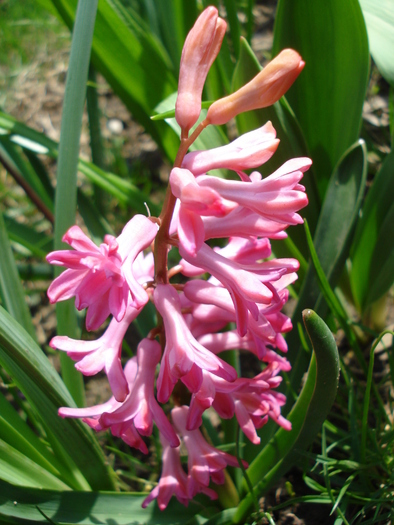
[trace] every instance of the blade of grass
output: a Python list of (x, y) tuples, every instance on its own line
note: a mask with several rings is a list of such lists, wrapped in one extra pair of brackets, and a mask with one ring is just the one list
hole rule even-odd
[[(98, 0), (87, 1), (79, 0), (75, 20), (62, 113), (61, 134), (57, 171), (57, 182), (55, 198), (55, 215), (54, 244), (55, 250), (63, 247), (62, 238), (66, 231), (75, 223), (77, 199), (77, 171), (82, 118), (86, 94), (86, 88), (95, 20), (97, 10)], [(63, 378), (78, 406), (83, 406), (85, 401), (82, 375), (77, 372), (71, 359), (66, 354), (61, 354), (61, 364)], [(70, 300), (56, 304), (57, 324), (57, 331), (59, 335), (67, 335), (73, 338), (78, 338), (79, 333), (74, 305)], [(55, 276), (61, 273), (56, 268)]]
[(2, 213), (0, 211), (0, 244), (1, 248), (0, 253), (0, 289), (2, 302), (7, 310), (26, 330), (33, 339), (36, 340), (36, 333), (32, 321), (30, 312), (26, 302), (25, 295), (17, 269), (15, 261), (10, 244)]

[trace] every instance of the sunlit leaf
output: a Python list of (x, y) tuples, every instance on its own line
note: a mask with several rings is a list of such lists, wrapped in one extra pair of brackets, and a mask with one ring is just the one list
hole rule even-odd
[(299, 52), (306, 64), (304, 69), (286, 96), (300, 124), (307, 142), (317, 178), (320, 195), (323, 199), (332, 172), (341, 156), (359, 137), (363, 104), (368, 80), (369, 68), (369, 55), (367, 35), (364, 20), (358, 0), (313, 0), (279, 0), (275, 22), (274, 35), (273, 56), (282, 49), (290, 47)]

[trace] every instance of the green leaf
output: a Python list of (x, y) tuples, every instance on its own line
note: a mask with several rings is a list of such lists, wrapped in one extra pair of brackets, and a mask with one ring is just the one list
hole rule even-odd
[[(336, 285), (342, 272), (349, 253), (365, 187), (367, 171), (366, 147), (364, 141), (359, 141), (345, 153), (338, 165), (331, 178), (314, 237), (314, 245), (324, 273), (332, 287)], [(299, 299), (292, 320), (294, 327), (301, 321), (301, 314), (303, 309), (312, 304), (315, 310), (321, 315), (326, 315), (326, 306), (319, 297), (320, 292), (316, 275), (311, 264), (300, 292)], [(292, 365), (292, 370), (289, 376), (290, 380), (289, 390), (297, 392), (307, 365), (307, 354), (300, 349), (300, 342), (297, 330), (291, 330), (286, 339), (289, 348), (287, 356)]]
[(6, 481), (11, 482), (17, 485), (41, 488), (50, 488), (58, 490), (67, 490), (69, 487), (50, 472), (24, 455), (8, 443), (0, 439), (0, 478)]
[(372, 56), (383, 77), (394, 87), (394, 58), (392, 50), (394, 49), (394, 3), (390, 0), (379, 0), (379, 3), (372, 0), (360, 0), (360, 4), (363, 12), (367, 28), (370, 50)]
[[(35, 193), (45, 207), (52, 213), (53, 211), (53, 195), (48, 192), (48, 188), (38, 175), (34, 169), (23, 157), (19, 152), (17, 147), (15, 145), (15, 139), (23, 143), (20, 139), (24, 138), (20, 136), (13, 136), (14, 140), (11, 142), (8, 136), (0, 137), (0, 156), (6, 161), (8, 165), (18, 177), (17, 183), (22, 182), (22, 186), (25, 191), (28, 188)], [(32, 148), (32, 144), (28, 145)]]
[(0, 364), (12, 378), (15, 383), (25, 396), (35, 413), (41, 421), (48, 435), (48, 439), (52, 441), (52, 448), (56, 445), (67, 459), (63, 460), (64, 467), (75, 471), (69, 473), (74, 477), (74, 485), (80, 488), (87, 488), (86, 480), (93, 489), (108, 489), (113, 488), (113, 482), (109, 470), (105, 464), (103, 455), (99, 446), (91, 431), (79, 420), (58, 418), (57, 411), (60, 406), (75, 406), (69, 393), (54, 369), (43, 352), (25, 331), (4, 309), (0, 307)]
[(383, 295), (390, 287), (394, 280), (394, 231), (393, 227), (394, 207), (393, 197), (394, 193), (394, 150), (386, 158), (381, 168), (375, 177), (372, 186), (367, 195), (362, 211), (362, 215), (356, 231), (351, 253), (352, 263), (350, 277), (353, 295), (359, 307), (363, 313), (369, 305)]
[[(254, 487), (254, 491), (259, 495), (268, 490), (275, 483), (302, 458), (301, 452), (311, 444), (319, 431), (335, 400), (339, 377), (339, 359), (338, 352), (333, 335), (322, 319), (313, 310), (304, 310), (303, 318), (306, 329), (313, 346), (314, 354), (311, 360), (306, 381), (294, 407), (287, 417), (292, 424), (292, 431), (287, 431), (280, 427), (272, 439), (263, 449), (252, 463), (247, 471), (250, 480)], [(241, 523), (253, 502), (252, 498), (249, 493), (241, 502), (234, 517), (234, 523)]]
[[(22, 454), (26, 458), (37, 464), (57, 478), (65, 480), (67, 474), (61, 464), (53, 454), (31, 429), (2, 394), (0, 394), (0, 438), (3, 442), (7, 443)], [(50, 484), (47, 488), (51, 488)]]
[(40, 258), (44, 258), (48, 252), (53, 250), (53, 246), (52, 237), (43, 232), (39, 232), (33, 228), (25, 224), (19, 222), (10, 217), (4, 216), (4, 222), (8, 233), (9, 239), (25, 247), (34, 255)]
[(191, 504), (186, 508), (176, 501), (171, 501), (165, 511), (160, 511), (156, 504), (150, 504), (146, 509), (142, 509), (141, 505), (146, 496), (132, 493), (98, 492), (62, 492), (16, 487), (0, 480), (0, 522), (25, 525), (32, 525), (36, 523), (46, 523), (41, 512), (55, 523), (89, 525), (105, 524), (128, 525), (198, 525), (205, 523), (205, 519), (192, 518), (201, 509), (200, 505)]
[(332, 171), (342, 155), (359, 138), (363, 104), (369, 75), (369, 56), (367, 35), (364, 20), (358, 0), (313, 0), (279, 0), (274, 31), (273, 56), (284, 48), (293, 48), (300, 53), (306, 65), (299, 77), (287, 93), (286, 96), (300, 124), (307, 142), (317, 178), (320, 197), (323, 199)]
[(23, 326), (33, 339), (36, 339), (35, 329), (33, 325), (29, 309), (26, 303), (25, 293), (20, 280), (9, 241), (2, 213), (0, 211), (0, 244), (1, 248), (0, 253), (0, 292), (3, 304), (9, 313)]

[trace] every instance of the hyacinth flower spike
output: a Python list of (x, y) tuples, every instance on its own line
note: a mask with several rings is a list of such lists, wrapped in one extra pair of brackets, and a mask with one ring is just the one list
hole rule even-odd
[[(299, 212), (308, 202), (301, 179), (312, 162), (307, 158), (292, 159), (264, 179), (257, 170), (248, 175), (246, 170), (257, 169), (273, 155), (279, 143), (271, 123), (243, 135), (225, 146), (206, 151), (187, 152), (206, 126), (226, 123), (241, 112), (270, 105), (281, 97), (303, 69), (304, 63), (296, 51), (285, 49), (250, 82), (236, 92), (213, 103), (208, 109), (206, 118), (197, 124), (201, 110), (201, 97), (208, 72), (219, 51), (227, 25), (218, 15), (218, 10), (211, 6), (204, 10), (189, 33), (182, 52), (175, 117), (181, 129), (181, 140), (170, 176), (162, 211), (158, 217), (133, 216), (118, 237), (107, 235), (100, 247), (93, 243), (77, 225), (70, 228), (63, 239), (73, 249), (49, 253), (47, 261), (66, 269), (49, 287), (48, 296), (52, 304), (74, 297), (77, 310), (87, 308), (86, 330), (97, 330), (109, 315), (113, 317), (103, 335), (94, 341), (79, 341), (63, 336), (53, 337), (51, 346), (66, 352), (76, 363), (76, 368), (86, 375), (106, 371), (113, 395), (108, 401), (89, 408), (60, 408), (59, 416), (80, 418), (96, 431), (108, 429), (127, 444), (145, 453), (149, 452), (145, 437), (151, 435), (154, 423), (159, 431), (163, 455), (162, 475), (157, 485), (143, 503), (144, 508), (154, 499), (163, 511), (173, 495), (184, 505), (197, 494), (202, 493), (214, 500), (217, 496), (210, 483), (224, 484), (226, 466), (239, 466), (238, 459), (208, 444), (200, 430), (203, 414), (210, 406), (223, 419), (235, 417), (246, 436), (256, 445), (260, 440), (257, 431), (270, 418), (286, 429), (291, 427), (280, 413), (286, 397), (275, 391), (281, 380), (278, 372), (290, 370), (290, 363), (278, 352), (286, 352), (287, 346), (283, 334), (291, 329), (291, 320), (280, 311), (288, 298), (286, 287), (295, 280), (298, 263), (292, 259), (276, 259), (272, 257), (269, 239), (284, 239), (289, 225), (303, 223)], [(156, 307), (157, 324), (138, 345), (136, 354), (122, 370), (122, 344), (129, 326), (150, 302)], [(249, 352), (262, 361), (262, 372), (253, 378), (243, 378), (218, 355), (229, 349)], [(218, 179), (209, 172), (216, 169), (228, 169), (237, 174), (237, 180)], [(188, 454), (188, 472), (182, 467), (180, 442)], [(177, 250), (177, 262), (171, 267), (170, 249)], [(183, 281), (172, 284), (172, 278), (181, 272)], [(236, 329), (229, 329), (228, 323), (236, 323)], [(190, 399), (190, 407), (184, 405), (184, 399)], [(215, 248), (213, 239), (221, 239)], [(159, 406), (169, 401), (170, 407)]]

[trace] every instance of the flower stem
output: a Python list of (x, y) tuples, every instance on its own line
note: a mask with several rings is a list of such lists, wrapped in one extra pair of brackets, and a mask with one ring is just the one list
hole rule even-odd
[[(155, 280), (157, 284), (168, 284), (169, 280), (168, 275), (168, 257), (169, 229), (176, 202), (176, 198), (172, 193), (170, 183), (168, 185), (162, 210), (159, 218), (160, 226), (155, 241), (154, 257), (155, 261)], [(180, 146), (173, 167), (181, 167), (184, 158), (189, 148), (207, 125), (209, 124), (207, 120), (203, 120), (189, 137), (182, 138)]]

